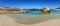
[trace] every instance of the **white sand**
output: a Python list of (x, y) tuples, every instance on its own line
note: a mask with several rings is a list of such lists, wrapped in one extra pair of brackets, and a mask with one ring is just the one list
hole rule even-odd
[(25, 25), (16, 23), (13, 19), (5, 15), (0, 15), (0, 26), (60, 26), (60, 19), (53, 19), (40, 23), (32, 25)]

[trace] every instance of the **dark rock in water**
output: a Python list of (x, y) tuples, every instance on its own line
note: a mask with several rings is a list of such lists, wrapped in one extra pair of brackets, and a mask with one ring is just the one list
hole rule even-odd
[(50, 11), (45, 11), (47, 12), (42, 11), (41, 14), (50, 14)]

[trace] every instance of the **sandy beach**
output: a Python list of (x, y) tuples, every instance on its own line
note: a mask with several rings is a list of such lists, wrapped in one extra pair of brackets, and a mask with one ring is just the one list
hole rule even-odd
[(60, 19), (54, 19), (48, 20), (44, 22), (35, 24), (29, 25), (19, 24), (14, 21), (16, 20), (14, 20), (8, 16), (6, 15), (0, 15), (0, 26), (60, 26)]

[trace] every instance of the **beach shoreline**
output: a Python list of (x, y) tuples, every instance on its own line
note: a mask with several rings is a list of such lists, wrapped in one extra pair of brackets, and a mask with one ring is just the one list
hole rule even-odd
[(60, 26), (60, 19), (54, 19), (48, 20), (44, 22), (35, 24), (29, 25), (19, 24), (15, 22), (15, 20), (6, 15), (0, 15), (0, 26)]

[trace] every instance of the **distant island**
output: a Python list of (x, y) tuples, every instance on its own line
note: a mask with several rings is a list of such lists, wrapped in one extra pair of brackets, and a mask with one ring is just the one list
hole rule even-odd
[(56, 8), (54, 9), (60, 9), (60, 7)]
[(53, 10), (60, 10), (60, 7), (56, 8)]

